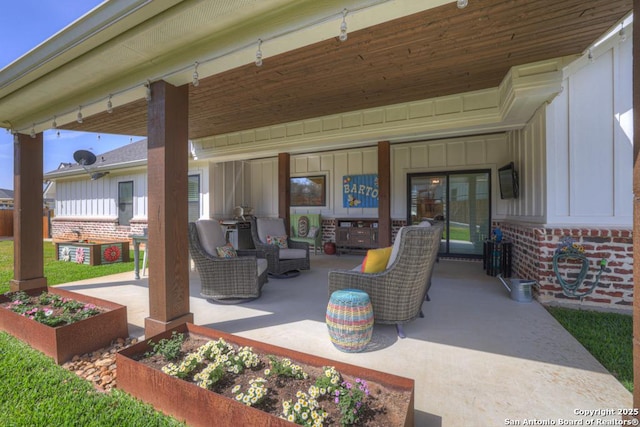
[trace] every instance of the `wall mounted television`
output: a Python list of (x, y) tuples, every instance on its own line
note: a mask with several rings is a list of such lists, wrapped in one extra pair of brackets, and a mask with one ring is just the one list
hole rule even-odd
[(512, 162), (498, 169), (498, 174), (501, 198), (502, 199), (513, 199), (518, 198), (519, 194), (519, 187), (518, 174), (516, 170), (513, 162)]

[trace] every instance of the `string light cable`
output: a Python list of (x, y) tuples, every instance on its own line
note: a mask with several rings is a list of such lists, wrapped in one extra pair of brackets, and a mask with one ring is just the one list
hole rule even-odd
[[(222, 59), (248, 49), (256, 45), (254, 41), (208, 57), (199, 61), (192, 61), (181, 67), (134, 84), (112, 92), (105, 96), (82, 103), (86, 107), (98, 104), (107, 105), (106, 112), (113, 108), (113, 99), (120, 95), (145, 87), (145, 99), (150, 102), (151, 96), (151, 83), (186, 72), (193, 68), (193, 78), (191, 83), (195, 86), (199, 83), (198, 66)], [(337, 18), (342, 20), (339, 40), (342, 40), (342, 32), (344, 27), (344, 35), (346, 41), (346, 13), (350, 15), (389, 2), (393, 0), (374, 0), (363, 5), (348, 10), (345, 8), (336, 13), (296, 26), (291, 27), (283, 31), (259, 38), (259, 51), (262, 56), (261, 48), (263, 44), (318, 25), (333, 21)], [(9, 129), (13, 134), (30, 132), (30, 127), (38, 127), (46, 123), (52, 122), (50, 117), (45, 120), (33, 123), (33, 126), (19, 129)], [(57, 113), (54, 117), (59, 118), (78, 110), (77, 121), (82, 124), (82, 106)], [(256, 51), (256, 66), (258, 61)]]

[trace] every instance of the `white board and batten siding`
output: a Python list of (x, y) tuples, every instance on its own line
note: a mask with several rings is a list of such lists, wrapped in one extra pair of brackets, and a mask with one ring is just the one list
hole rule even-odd
[[(122, 182), (133, 181), (133, 188), (134, 220), (148, 219), (147, 205), (148, 201), (147, 194), (148, 182), (146, 170), (118, 174), (113, 172), (103, 178), (93, 181), (85, 177), (56, 181), (56, 200), (55, 205), (56, 217), (73, 218), (118, 218), (118, 184)], [(209, 206), (209, 170), (207, 162), (199, 165), (190, 165), (189, 175), (199, 175), (201, 191), (200, 216), (207, 217)]]
[[(351, 216), (356, 217), (378, 217), (377, 208), (343, 208), (342, 203), (342, 177), (348, 175), (371, 174), (377, 173), (377, 147), (363, 147), (356, 149), (351, 149), (290, 156), (290, 173), (291, 177), (315, 175), (325, 175), (327, 184), (326, 205), (322, 207), (304, 207), (294, 208), (292, 212), (297, 213), (319, 213), (324, 216), (331, 217)], [(255, 208), (254, 212), (256, 216), (278, 217), (278, 158), (268, 158), (248, 162), (251, 171), (248, 175), (251, 205)]]
[[(209, 209), (211, 213), (211, 217), (221, 219), (232, 218), (235, 206), (256, 206), (252, 204), (250, 187), (251, 183), (249, 178), (250, 174), (249, 168), (246, 161), (230, 161), (232, 162), (214, 163), (209, 166), (211, 170), (209, 188), (213, 189), (210, 195), (210, 204)], [(270, 184), (275, 179), (277, 187), (277, 161), (276, 163), (275, 175), (267, 174), (266, 178)], [(277, 212), (277, 188), (274, 196), (276, 209)], [(256, 187), (256, 191), (260, 191), (260, 187)]]
[(56, 217), (63, 217), (118, 218), (118, 208), (117, 203), (119, 182), (133, 181), (134, 217), (147, 217), (147, 176), (146, 171), (133, 173), (120, 175), (110, 174), (103, 178), (93, 181), (84, 177), (70, 180), (58, 180), (56, 184), (57, 189), (56, 200)]
[(516, 199), (500, 200), (500, 193), (499, 186), (496, 181), (494, 196), (499, 199), (499, 215), (494, 215), (494, 218), (509, 219), (518, 222), (538, 223), (542, 224), (546, 222), (547, 201), (545, 133), (545, 110), (543, 106), (536, 113), (524, 129), (508, 132), (507, 139), (511, 156), (509, 161), (513, 161), (519, 177), (519, 197)]
[(395, 219), (406, 219), (407, 195), (407, 175), (415, 173), (435, 173), (471, 170), (491, 170), (491, 180), (492, 214), (493, 218), (503, 218), (507, 210), (507, 201), (500, 199), (500, 195), (497, 177), (497, 169), (509, 162), (512, 157), (512, 150), (504, 133), (490, 135), (474, 136), (392, 145), (391, 150), (391, 217)]
[[(406, 219), (406, 189), (408, 173), (486, 169), (491, 170), (493, 207), (494, 214), (506, 211), (506, 201), (499, 200), (499, 191), (497, 187), (497, 168), (507, 163), (511, 157), (511, 151), (505, 134), (490, 135), (421, 142), (395, 144), (391, 146), (391, 216), (395, 219)], [(377, 173), (377, 145), (360, 148), (291, 156), (291, 176), (327, 175), (327, 205), (320, 208), (294, 208), (293, 213), (318, 213), (328, 217), (378, 217), (377, 208), (344, 208), (342, 201), (342, 180), (345, 175), (370, 174)], [(270, 216), (274, 217), (278, 215), (277, 193), (278, 161), (276, 157), (248, 162), (250, 166), (250, 180), (251, 202), (257, 216)]]
[(564, 89), (546, 109), (546, 126), (548, 209), (547, 224), (590, 224), (631, 226), (633, 216), (633, 184), (632, 69), (632, 44), (629, 40), (623, 43), (612, 41), (600, 47), (594, 54), (594, 62), (584, 59), (573, 64), (568, 68), (563, 84)]

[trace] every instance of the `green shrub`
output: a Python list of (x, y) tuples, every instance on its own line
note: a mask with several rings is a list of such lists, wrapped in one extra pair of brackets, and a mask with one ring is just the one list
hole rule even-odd
[(158, 354), (163, 356), (166, 360), (173, 361), (177, 360), (180, 355), (181, 351), (182, 345), (185, 339), (184, 334), (173, 331), (170, 339), (162, 339), (157, 343), (152, 342), (154, 341), (149, 340), (149, 344), (153, 349), (153, 354)]

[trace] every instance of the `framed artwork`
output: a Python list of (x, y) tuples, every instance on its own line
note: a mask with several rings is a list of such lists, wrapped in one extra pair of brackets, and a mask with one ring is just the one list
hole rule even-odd
[(290, 177), (290, 188), (291, 206), (297, 207), (304, 206), (326, 206), (326, 175), (318, 175), (314, 176)]

